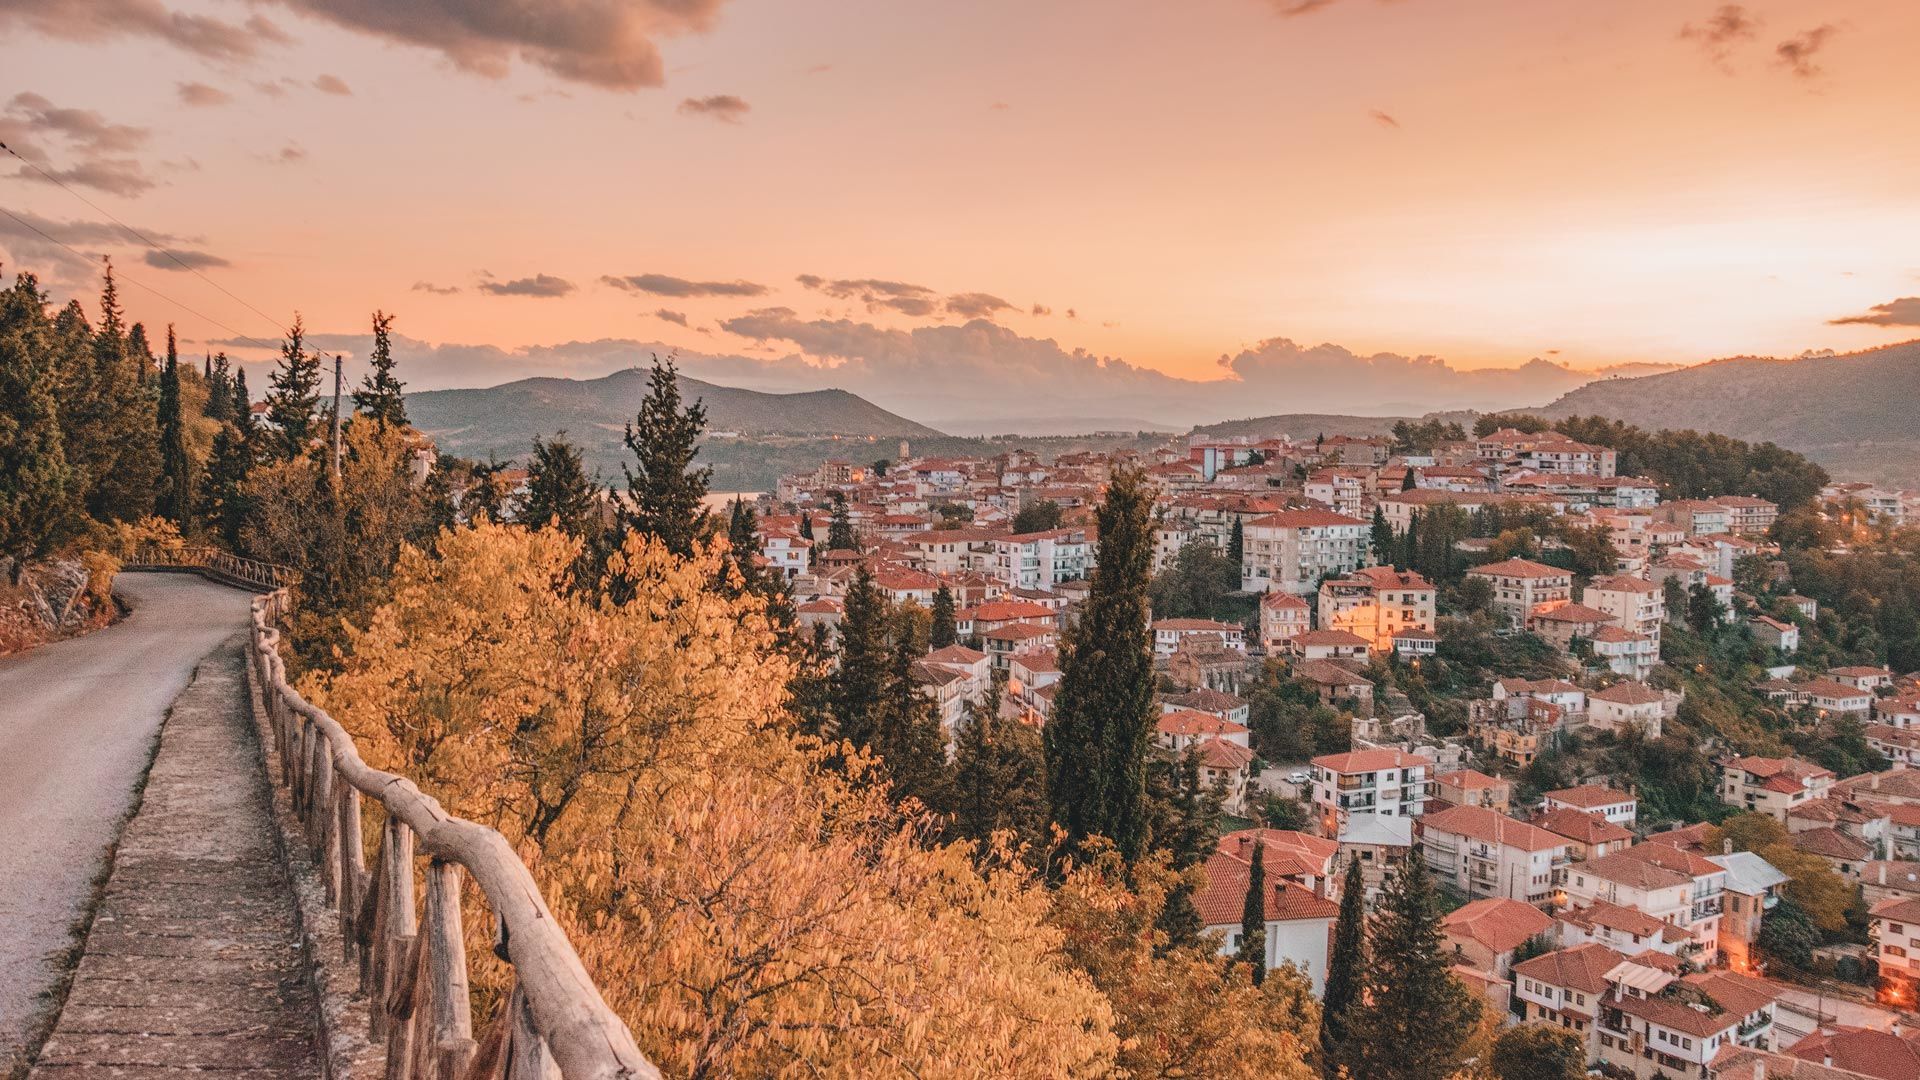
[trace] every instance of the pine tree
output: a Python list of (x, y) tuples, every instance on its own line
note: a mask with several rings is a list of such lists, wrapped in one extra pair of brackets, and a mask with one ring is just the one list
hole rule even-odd
[(1045, 769), (1038, 730), (1028, 725), (1001, 717), (1005, 677), (997, 672), (985, 694), (970, 708), (968, 718), (957, 735), (947, 809), (950, 816), (948, 833), (954, 839), (984, 844), (998, 831), (1009, 831), (1016, 846), (1024, 845), (1029, 855), (1037, 857), (1046, 835)]
[(194, 523), (193, 464), (188, 455), (186, 440), (185, 419), (182, 414), (181, 384), (175, 330), (170, 323), (167, 333), (167, 352), (160, 379), (158, 409), (162, 468), (161, 487), (156, 507), (158, 514), (186, 530)]
[(247, 385), (245, 370), (235, 367), (232, 391), (231, 421), (242, 436), (250, 441), (255, 433), (255, 428), (252, 411), (252, 399)]
[(1352, 1012), (1360, 1003), (1367, 962), (1367, 938), (1364, 880), (1357, 855), (1350, 856), (1343, 882), (1341, 901), (1331, 944), (1322, 1002), (1322, 1017), (1319, 1034), (1320, 1058), (1324, 1075), (1337, 1077), (1341, 1065), (1352, 1066), (1352, 1058), (1348, 1035), (1353, 1019)]
[(271, 426), (271, 454), (281, 460), (291, 461), (305, 454), (317, 431), (322, 356), (319, 352), (306, 350), (304, 343), (304, 326), (297, 314), (294, 322), (287, 332), (266, 399), (267, 407), (266, 417)]
[(33, 275), (19, 274), (13, 288), (0, 292), (0, 401), (6, 404), (0, 411), (0, 558), (10, 560), (9, 577), (17, 583), (27, 560), (47, 556), (74, 523), (74, 473), (64, 453), (58, 403), (59, 373), (43, 296)]
[(555, 527), (576, 539), (588, 539), (599, 532), (598, 482), (585, 472), (581, 450), (568, 440), (564, 431), (549, 439), (534, 437), (528, 467), (527, 490), (518, 509), (517, 519), (532, 528)]
[(1381, 565), (1392, 565), (1394, 556), (1394, 534), (1380, 507), (1375, 506), (1370, 532), (1369, 547), (1374, 560)]
[(957, 615), (955, 601), (951, 590), (943, 583), (936, 589), (931, 606), (930, 635), (930, 648), (939, 649), (955, 644), (957, 640)]
[(833, 496), (833, 503), (828, 536), (828, 550), (858, 550), (858, 544), (850, 519), (847, 503), (844, 494), (836, 491)]
[(373, 342), (370, 358), (371, 369), (363, 378), (362, 387), (351, 394), (355, 409), (382, 427), (405, 427), (408, 423), (403, 394), (403, 383), (394, 376), (395, 362), (392, 353), (390, 334), (392, 315), (376, 310), (372, 316)]
[(1128, 863), (1138, 859), (1147, 847), (1146, 762), (1154, 733), (1154, 689), (1147, 592), (1152, 551), (1150, 520), (1151, 497), (1140, 470), (1124, 468), (1113, 476), (1096, 519), (1102, 548), (1082, 614), (1062, 649), (1060, 686), (1050, 721), (1044, 729), (1049, 797), (1054, 817), (1070, 843), (1078, 844), (1095, 835), (1108, 837)]
[(1383, 890), (1373, 924), (1364, 1003), (1350, 1013), (1349, 1033), (1360, 1037), (1352, 1039), (1354, 1075), (1385, 1080), (1447, 1080), (1461, 1069), (1469, 1052), (1467, 1043), (1479, 1018), (1479, 1006), (1468, 989), (1454, 977), (1443, 943), (1440, 900), (1429, 869), (1420, 858), (1407, 858)]
[(1265, 909), (1266, 891), (1263, 841), (1256, 839), (1253, 848), (1248, 884), (1243, 903), (1241, 930), (1237, 959), (1242, 963), (1250, 966), (1253, 984), (1261, 985), (1265, 979), (1266, 927)]
[(236, 424), (223, 424), (214, 438), (201, 491), (198, 511), (201, 521), (229, 550), (239, 550), (251, 504), (245, 484), (253, 466), (253, 453), (250, 441)]
[(946, 801), (946, 739), (933, 700), (922, 691), (913, 674), (913, 666), (920, 656), (909, 635), (901, 633), (891, 645), (882, 703), (877, 719), (873, 748), (882, 759), (896, 798), (914, 798), (927, 807), (937, 807)]
[(1414, 513), (1409, 518), (1407, 528), (1400, 537), (1399, 556), (1392, 561), (1392, 565), (1408, 569), (1422, 570), (1420, 539), (1421, 514)]
[(215, 355), (209, 354), (205, 361), (204, 376), (208, 389), (207, 400), (203, 407), (203, 415), (217, 423), (227, 423), (233, 421), (233, 373), (231, 364), (225, 352)]
[(885, 690), (889, 660), (887, 637), (888, 619), (884, 599), (875, 587), (870, 573), (864, 565), (859, 568), (845, 598), (844, 610), (839, 629), (839, 663), (831, 681), (831, 711), (836, 737), (859, 747), (871, 746), (875, 738), (882, 698)]
[(623, 530), (656, 538), (674, 553), (686, 557), (706, 531), (708, 516), (703, 504), (712, 470), (693, 466), (706, 421), (706, 412), (700, 400), (683, 407), (674, 360), (670, 357), (663, 362), (656, 359), (649, 379), (649, 388), (635, 421), (626, 426), (624, 442), (636, 459), (636, 465), (624, 466), (629, 498), (622, 515)]
[(1417, 480), (1416, 473), (1413, 467), (1409, 466), (1406, 469), (1402, 479), (1401, 486), (1402, 491), (1411, 491), (1417, 489)]
[(102, 318), (93, 338), (94, 370), (91, 390), (94, 397), (91, 438), (96, 441), (91, 450), (87, 510), (102, 522), (138, 520), (152, 512), (160, 471), (156, 388), (152, 383), (153, 363), (142, 326), (126, 333), (109, 262), (101, 300)]
[(1244, 531), (1242, 518), (1236, 514), (1232, 524), (1227, 550), (1227, 558), (1237, 568), (1242, 564), (1244, 552)]

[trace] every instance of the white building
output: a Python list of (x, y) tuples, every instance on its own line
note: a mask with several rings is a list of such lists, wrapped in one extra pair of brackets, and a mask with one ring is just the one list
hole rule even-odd
[[(1324, 895), (1269, 873), (1264, 892), (1265, 965), (1271, 969), (1290, 962), (1308, 978), (1316, 998), (1324, 991), (1330, 930), (1340, 908)], [(1193, 897), (1204, 931), (1220, 935), (1222, 955), (1237, 954), (1252, 862), (1228, 851), (1216, 851), (1205, 863), (1206, 884)]]
[(1321, 817), (1321, 834), (1329, 836), (1341, 835), (1351, 814), (1417, 817), (1424, 811), (1433, 762), (1425, 756), (1392, 749), (1376, 749), (1321, 756), (1312, 759), (1312, 801)]
[(1467, 575), (1487, 581), (1492, 591), (1490, 609), (1514, 626), (1524, 626), (1529, 616), (1538, 605), (1567, 602), (1571, 599), (1572, 575), (1570, 571), (1529, 560), (1517, 558), (1471, 568)]
[(1315, 592), (1319, 580), (1328, 574), (1348, 575), (1366, 562), (1370, 523), (1328, 511), (1292, 510), (1253, 519), (1243, 526), (1242, 589), (1252, 592), (1280, 590), (1304, 596)]
[(1423, 816), (1416, 826), (1422, 854), (1436, 875), (1463, 890), (1470, 897), (1501, 897), (1538, 905), (1553, 898), (1557, 873), (1570, 860), (1568, 839), (1480, 806), (1455, 806)]

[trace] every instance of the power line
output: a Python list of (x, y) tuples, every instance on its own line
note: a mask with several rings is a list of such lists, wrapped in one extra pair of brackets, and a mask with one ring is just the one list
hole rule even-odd
[(221, 285), (195, 267), (180, 258), (172, 251), (159, 245), (55, 176), (24, 157), (1, 141), (0, 148), (46, 180), (64, 190), (110, 220), (125, 232), (171, 260), (265, 320), (271, 325), (278, 325), (279, 321)]
[[(258, 347), (271, 350), (279, 347), (242, 333), (227, 325), (190, 307), (184, 303), (122, 272), (116, 279), (127, 282), (153, 294), (193, 316), (225, 330), (235, 338)], [(5, 207), (0, 205), (0, 212), (44, 239), (59, 246), (86, 262), (92, 262), (92, 257), (51, 235)]]

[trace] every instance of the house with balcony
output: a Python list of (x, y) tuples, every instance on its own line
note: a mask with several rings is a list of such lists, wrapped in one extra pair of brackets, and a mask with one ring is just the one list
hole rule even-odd
[(1581, 810), (1560, 807), (1541, 810), (1530, 819), (1531, 824), (1563, 838), (1569, 843), (1569, 856), (1575, 862), (1601, 858), (1632, 846), (1635, 841), (1633, 832), (1597, 814)]
[(1776, 906), (1781, 890), (1789, 880), (1788, 876), (1753, 852), (1729, 852), (1705, 857), (1726, 870), (1725, 894), (1719, 934), (1719, 950), (1732, 970), (1742, 972), (1753, 970), (1751, 952), (1765, 914)]
[(1347, 575), (1367, 562), (1370, 523), (1326, 510), (1291, 510), (1252, 519), (1243, 525), (1242, 550), (1242, 590), (1250, 592), (1286, 591), (1303, 597), (1314, 593), (1321, 578), (1329, 574)]
[(1652, 639), (1657, 653), (1662, 627), (1668, 616), (1663, 586), (1644, 579), (1627, 575), (1610, 575), (1593, 579), (1582, 592), (1581, 602), (1587, 606), (1608, 613), (1619, 627)]
[(1597, 1058), (1602, 1065), (1642, 1080), (1658, 1077), (1707, 1077), (1710, 1064), (1725, 1050), (1744, 1048), (1772, 1049), (1776, 992), (1763, 980), (1725, 972), (1701, 973), (1678, 978), (1656, 969), (1627, 965), (1615, 972), (1595, 1023)]
[(1576, 1032), (1587, 1045), (1588, 1060), (1594, 1056), (1593, 1027), (1599, 1013), (1601, 1001), (1609, 989), (1608, 975), (1628, 959), (1609, 947), (1595, 943), (1585, 943), (1536, 956), (1513, 966), (1515, 997), (1526, 1021), (1549, 1023)]
[(1661, 736), (1665, 719), (1673, 715), (1681, 698), (1678, 693), (1661, 691), (1639, 681), (1625, 680), (1588, 694), (1587, 723), (1592, 728), (1620, 733), (1635, 729), (1650, 741)]
[(1259, 604), (1259, 636), (1262, 649), (1270, 654), (1280, 651), (1289, 639), (1311, 629), (1312, 607), (1297, 595), (1283, 591), (1270, 591), (1261, 596)]
[(1627, 955), (1637, 955), (1650, 951), (1675, 958), (1692, 947), (1693, 937), (1685, 928), (1653, 917), (1639, 910), (1599, 900), (1594, 900), (1562, 910), (1556, 917), (1558, 928), (1557, 935), (1563, 947), (1589, 943), (1601, 944)]
[(1571, 601), (1572, 575), (1570, 571), (1529, 560), (1516, 558), (1475, 567), (1467, 571), (1467, 576), (1486, 581), (1491, 590), (1490, 610), (1513, 627), (1523, 627), (1536, 609)]
[(1435, 800), (1456, 806), (1467, 805), (1483, 807), (1504, 814), (1511, 809), (1512, 787), (1511, 781), (1470, 769), (1464, 769), (1441, 774), (1434, 779), (1433, 796)]
[(1231, 649), (1245, 653), (1244, 628), (1238, 624), (1198, 618), (1169, 618), (1156, 620), (1151, 624), (1155, 656), (1164, 659), (1171, 656), (1187, 642), (1202, 637), (1217, 641)]
[[(1581, 867), (1595, 868), (1589, 876), (1606, 881), (1607, 888), (1594, 890), (1598, 897), (1636, 907), (1688, 930), (1702, 963), (1711, 962), (1717, 952), (1728, 870), (1697, 853), (1667, 844), (1644, 842), (1593, 862), (1577, 864), (1572, 873), (1579, 876)], [(1663, 890), (1664, 875), (1679, 875), (1686, 883), (1677, 893)], [(1583, 890), (1569, 885), (1568, 895), (1579, 895)], [(1636, 900), (1635, 889), (1644, 894), (1644, 906)], [(1634, 870), (1633, 863), (1641, 864), (1642, 871)]]
[(1470, 897), (1503, 897), (1532, 904), (1545, 904), (1554, 898), (1558, 873), (1571, 862), (1568, 840), (1483, 807), (1457, 806), (1425, 815), (1415, 826), (1423, 857), (1438, 877), (1458, 887)]
[[(1261, 857), (1267, 876), (1262, 898), (1266, 963), (1270, 968), (1291, 963), (1307, 978), (1315, 996), (1323, 993), (1331, 926), (1339, 911), (1337, 902), (1287, 879), (1274, 876), (1263, 847)], [(1205, 885), (1193, 895), (1203, 932), (1218, 935), (1221, 955), (1237, 954), (1252, 866), (1251, 852), (1245, 857), (1221, 849), (1204, 862)]]
[(1371, 749), (1312, 758), (1311, 800), (1319, 816), (1321, 835), (1336, 837), (1343, 833), (1348, 819), (1356, 813), (1415, 818), (1422, 814), (1429, 795), (1432, 758), (1396, 749)]
[(1437, 588), (1416, 572), (1397, 570), (1387, 565), (1359, 568), (1344, 578), (1323, 580), (1318, 593), (1318, 618), (1321, 629), (1347, 631), (1367, 640), (1375, 653), (1393, 649), (1396, 635), (1406, 630), (1431, 632), (1435, 629)]
[(1883, 997), (1895, 1004), (1911, 1009), (1920, 1001), (1920, 897), (1896, 897), (1879, 901), (1869, 908), (1869, 932), (1879, 966)]
[(1809, 801), (1822, 797), (1835, 780), (1833, 772), (1812, 762), (1790, 757), (1744, 756), (1722, 763), (1720, 793), (1722, 802), (1744, 810), (1767, 814), (1785, 822), (1791, 809)]
[(1585, 784), (1574, 787), (1545, 792), (1542, 805), (1548, 809), (1566, 808), (1597, 814), (1614, 824), (1630, 828), (1635, 825), (1637, 818), (1637, 797), (1630, 793), (1597, 784)]

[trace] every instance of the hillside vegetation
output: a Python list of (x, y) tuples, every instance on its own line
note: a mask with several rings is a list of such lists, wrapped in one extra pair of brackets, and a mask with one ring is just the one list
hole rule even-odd
[(1805, 453), (1837, 475), (1905, 486), (1920, 483), (1920, 421), (1912, 402), (1912, 389), (1920, 386), (1920, 340), (1847, 355), (1793, 359), (1734, 358), (1647, 377), (1607, 380), (1586, 385), (1533, 412), (1553, 419), (1600, 415), (1650, 429), (1691, 429), (1715, 432), (1751, 442), (1770, 442)]

